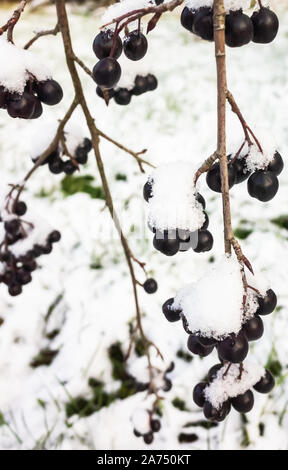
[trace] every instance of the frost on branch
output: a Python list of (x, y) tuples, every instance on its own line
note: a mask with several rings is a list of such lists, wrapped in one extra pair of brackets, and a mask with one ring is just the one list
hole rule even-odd
[(4, 89), (12, 93), (23, 94), (27, 82), (32, 78), (40, 82), (44, 81), (51, 78), (51, 74), (47, 67), (40, 63), (39, 62), (39, 58), (30, 51), (21, 49), (10, 43), (3, 37), (0, 37), (0, 59), (1, 63), (0, 72), (0, 85), (4, 87)]
[(210, 384), (205, 388), (204, 393), (206, 400), (210, 402), (214, 408), (219, 409), (221, 405), (229, 399), (241, 395), (258, 383), (265, 374), (265, 369), (261, 366), (253, 363), (245, 362), (240, 379), (239, 372), (239, 365), (233, 363), (227, 371), (227, 365), (224, 366), (218, 371), (216, 376)]
[(149, 180), (152, 184), (152, 196), (149, 200), (149, 208), (148, 223), (160, 231), (181, 229), (194, 232), (201, 228), (205, 221), (205, 217), (202, 205), (197, 201), (195, 196), (196, 190), (193, 186), (193, 182), (195, 173), (195, 168), (191, 163), (179, 162), (165, 165), (159, 167), (150, 175)]

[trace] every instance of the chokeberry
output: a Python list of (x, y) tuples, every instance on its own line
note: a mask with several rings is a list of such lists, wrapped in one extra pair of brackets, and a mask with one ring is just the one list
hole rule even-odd
[(156, 230), (156, 233), (153, 240), (153, 245), (155, 249), (156, 249), (167, 256), (173, 256), (179, 251), (180, 245), (180, 244), (179, 240), (175, 237), (176, 238), (171, 238), (168, 233), (167, 235), (162, 233), (160, 235)]
[(174, 298), (170, 298), (164, 303), (162, 307), (162, 311), (169, 322), (175, 322), (180, 320), (181, 316), (181, 311), (173, 309), (172, 306), (174, 302)]
[(193, 31), (193, 33), (201, 37), (202, 39), (212, 41), (214, 36), (213, 21), (213, 13), (211, 8), (207, 7), (201, 7), (197, 12), (195, 15), (192, 27)]
[(130, 32), (128, 36), (125, 38), (124, 43), (124, 52), (127, 58), (128, 58), (133, 61), (137, 61), (143, 58), (145, 55), (147, 51), (148, 47), (148, 43), (146, 38), (140, 31), (136, 30), (131, 32)]
[(271, 171), (257, 170), (250, 177), (248, 181), (248, 191), (250, 196), (264, 202), (270, 201), (277, 194), (279, 187), (279, 182), (277, 176), (273, 173)]
[(259, 43), (266, 44), (272, 42), (275, 38), (278, 32), (279, 26), (279, 21), (277, 15), (271, 10), (269, 8), (261, 7), (258, 11), (254, 12), (251, 18), (254, 28), (254, 35), (253, 40), (255, 43)]
[(54, 243), (55, 243), (59, 242), (61, 238), (61, 233), (57, 230), (53, 230), (55, 231), (51, 232), (48, 238), (49, 242), (53, 244)]
[(182, 12), (181, 15), (181, 25), (186, 29), (191, 32), (192, 32), (193, 24), (195, 16), (195, 11), (192, 10), (187, 7), (185, 7)]
[(157, 283), (153, 278), (149, 278), (151, 279), (148, 279), (144, 282), (143, 287), (146, 293), (151, 294), (155, 293), (157, 291), (158, 287)]
[(24, 285), (25, 285), (31, 282), (32, 281), (32, 277), (30, 272), (24, 269), (19, 269), (17, 273), (16, 274), (16, 279), (19, 284)]
[[(101, 59), (111, 56), (110, 55), (113, 45), (114, 32), (110, 30), (102, 31), (95, 37), (93, 43), (93, 50), (96, 56)], [(113, 53), (113, 58), (118, 59), (122, 53), (123, 47), (121, 39), (118, 35), (115, 41), (115, 45)]]
[(13, 283), (8, 287), (8, 291), (11, 296), (17, 296), (21, 294), (22, 293), (22, 289), (21, 284), (17, 283)]
[(207, 386), (207, 383), (203, 382), (200, 382), (194, 387), (193, 392), (193, 400), (197, 406), (199, 406), (201, 409), (204, 405), (205, 401), (205, 396), (204, 391)]
[(153, 189), (152, 181), (150, 180), (148, 180), (145, 184), (143, 188), (143, 196), (146, 202), (149, 202), (149, 200), (153, 195)]
[(40, 82), (35, 86), (35, 90), (40, 101), (47, 105), (48, 105), (52, 106), (57, 104), (62, 100), (63, 96), (63, 92), (62, 88), (58, 82), (52, 79), (51, 79), (44, 81)]
[(249, 350), (248, 341), (244, 333), (242, 331), (237, 335), (232, 335), (219, 342), (218, 347), (218, 353), (222, 360), (228, 361), (234, 363), (238, 363), (243, 362), (247, 355)]
[(133, 431), (134, 434), (137, 438), (142, 436), (142, 435), (138, 430), (134, 428)]
[(250, 176), (251, 172), (249, 172), (246, 166), (245, 158), (237, 158), (231, 165), (233, 166), (235, 173), (235, 184), (238, 184), (243, 182)]
[(48, 165), (49, 165), (49, 170), (54, 174), (61, 174), (59, 173), (63, 172), (64, 164), (61, 158), (56, 158), (51, 161), (50, 161)]
[(21, 96), (16, 96), (9, 100), (7, 108), (8, 113), (11, 117), (15, 118), (30, 119), (34, 113), (35, 107), (36, 98), (31, 94), (25, 91)]
[(205, 357), (212, 353), (214, 346), (203, 346), (199, 341), (198, 337), (194, 335), (190, 335), (188, 338), (187, 346), (190, 352), (194, 354), (198, 355), (201, 357)]
[(83, 147), (84, 150), (88, 153), (92, 150), (93, 146), (91, 139), (90, 139), (86, 137), (85, 139), (84, 137), (83, 143), (81, 147)]
[(149, 432), (149, 433), (144, 434), (143, 438), (145, 443), (148, 445), (150, 445), (153, 441), (154, 439), (153, 432)]
[(205, 212), (204, 211), (205, 220), (201, 228), (201, 230), (207, 230), (207, 229), (209, 225), (209, 218), (207, 213)]
[(68, 160), (63, 163), (63, 170), (66, 175), (71, 175), (75, 172), (77, 168), (76, 167), (72, 161), (73, 160)]
[(148, 74), (146, 78), (146, 83), (148, 92), (149, 91), (154, 91), (158, 86), (158, 82), (156, 77), (152, 74)]
[(105, 57), (107, 58), (102, 59), (94, 66), (93, 71), (93, 77), (96, 83), (100, 86), (109, 89), (115, 87), (119, 80), (121, 76), (121, 68), (119, 64), (116, 59), (109, 57)]
[[(212, 166), (207, 173), (206, 178), (207, 185), (208, 185), (211, 190), (221, 193), (221, 178), (220, 165), (218, 162), (212, 165)], [(229, 164), (228, 165), (228, 170), (229, 188), (231, 189), (235, 183), (236, 175), (235, 169), (233, 165)]]
[(26, 213), (27, 209), (26, 203), (22, 201), (18, 201), (14, 207), (13, 206), (14, 212), (15, 214), (21, 217), (22, 216)]
[(78, 147), (76, 150), (75, 154), (75, 158), (78, 163), (82, 165), (86, 164), (88, 160), (88, 154), (86, 149), (81, 147)]
[(205, 211), (206, 206), (206, 202), (204, 198), (200, 193), (196, 193), (195, 197), (196, 201), (198, 201), (202, 206)]
[(30, 119), (38, 119), (43, 113), (43, 109), (42, 104), (40, 100), (36, 98), (35, 100), (35, 104), (34, 111)]
[(272, 374), (267, 370), (266, 370), (264, 375), (257, 384), (255, 384), (253, 388), (258, 392), (263, 394), (270, 393), (270, 391), (274, 388), (275, 384), (275, 380)]
[(199, 230), (198, 233), (198, 238), (196, 247), (192, 249), (197, 253), (206, 252), (211, 250), (214, 242), (212, 234), (207, 230)]
[(166, 377), (165, 376), (164, 383), (163, 388), (162, 386), (163, 391), (168, 392), (172, 389), (172, 381)]
[(240, 47), (244, 45), (249, 43), (253, 38), (254, 31), (253, 24), (251, 20), (247, 15), (243, 14), (242, 9), (237, 11), (231, 11), (226, 17), (226, 25), (225, 34), (226, 44), (230, 47)]
[(115, 102), (119, 105), (128, 105), (131, 101), (131, 92), (126, 88), (120, 88), (115, 92), (114, 97)]
[(264, 327), (262, 319), (257, 315), (255, 315), (255, 316), (246, 322), (243, 326), (243, 330), (248, 341), (253, 341), (257, 340), (261, 338), (264, 332)]
[(159, 420), (158, 419), (154, 419), (152, 420), (151, 421), (151, 430), (154, 432), (159, 432), (161, 428), (161, 424)]
[(225, 402), (218, 408), (213, 407), (211, 403), (209, 401), (205, 401), (203, 408), (204, 415), (209, 421), (220, 422), (224, 420), (229, 413), (231, 408), (231, 404), (227, 401)]
[(259, 306), (257, 310), (256, 314), (261, 315), (267, 315), (272, 313), (275, 309), (277, 305), (277, 297), (275, 293), (272, 289), (269, 289), (266, 293), (264, 297), (258, 297), (258, 304)]
[(137, 75), (134, 82), (134, 86), (132, 91), (133, 95), (138, 96), (148, 91), (147, 82), (147, 78), (139, 75)]
[(219, 363), (221, 364), (217, 364), (210, 368), (208, 372), (208, 379), (210, 382), (214, 380), (217, 376), (218, 371), (222, 368), (223, 368), (223, 364)]
[(248, 390), (243, 394), (239, 395), (236, 397), (231, 399), (231, 403), (234, 409), (240, 413), (247, 413), (252, 410), (252, 409), (254, 405), (254, 396), (252, 391)]
[(282, 158), (278, 151), (276, 151), (274, 155), (273, 159), (270, 163), (267, 170), (273, 173), (277, 176), (280, 175), (283, 170), (284, 166), (284, 163)]
[(50, 242), (46, 243), (45, 245), (43, 245), (42, 249), (42, 253), (45, 254), (49, 254), (51, 253), (53, 248), (51, 243)]
[(202, 336), (197, 336), (198, 340), (201, 345), (205, 347), (216, 346), (218, 342), (215, 338)]

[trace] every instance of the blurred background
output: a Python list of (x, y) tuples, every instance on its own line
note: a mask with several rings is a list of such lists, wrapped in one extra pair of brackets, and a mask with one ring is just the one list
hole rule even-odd
[[(147, 372), (147, 364), (140, 338), (127, 363), (122, 360), (128, 348), (130, 331), (135, 314), (129, 276), (120, 244), (105, 207), (104, 194), (92, 152), (88, 163), (78, 176), (64, 177), (50, 174), (47, 167), (41, 167), (30, 180), (23, 197), (33, 211), (45, 216), (51, 225), (61, 231), (62, 239), (51, 255), (40, 258), (40, 268), (19, 298), (10, 298), (4, 287), (0, 285), (0, 448), (5, 449), (145, 449), (145, 444), (134, 436), (131, 418), (136, 409), (149, 409), (151, 398), (144, 392), (137, 392), (126, 379), (130, 374), (140, 381)], [(147, 207), (142, 198), (142, 188), (148, 176), (140, 173), (135, 160), (107, 142), (101, 140), (101, 149), (114, 200), (134, 255), (147, 262), (148, 273), (157, 280), (159, 288), (156, 294), (148, 295), (140, 289), (140, 298), (145, 332), (161, 350), (165, 360), (153, 359), (164, 371), (173, 360), (176, 368), (169, 376), (173, 384), (171, 391), (163, 393), (162, 426), (152, 445), (152, 449), (288, 449), (288, 370), (286, 333), (288, 329), (287, 256), (288, 242), (288, 165), (280, 176), (280, 191), (272, 201), (264, 204), (248, 196), (246, 184), (232, 188), (231, 195), (233, 226), (245, 253), (253, 265), (255, 272), (265, 272), (279, 298), (277, 311), (265, 319), (265, 336), (251, 347), (249, 358), (270, 368), (276, 377), (277, 386), (269, 396), (257, 395), (253, 411), (244, 418), (233, 411), (225, 423), (208, 425), (192, 400), (192, 388), (218, 360), (214, 355), (202, 360), (189, 354), (186, 347), (187, 338), (180, 324), (167, 324), (160, 306), (184, 285), (203, 275), (209, 266), (221, 258), (223, 250), (221, 197), (208, 189), (204, 177), (200, 183), (200, 190), (207, 202), (207, 209), (215, 242), (213, 251), (200, 255), (190, 252), (168, 259), (153, 250), (151, 235), (146, 228)], [(163, 17), (148, 39), (150, 49), (142, 62), (132, 66), (135, 73), (152, 72), (158, 77), (159, 85), (156, 91), (134, 98), (129, 106), (121, 107), (111, 102), (108, 108), (95, 92), (95, 85), (88, 76), (80, 72), (89, 106), (100, 129), (133, 150), (149, 149), (145, 157), (155, 165), (176, 160), (201, 162), (214, 151), (216, 140), (216, 85), (214, 45), (200, 40), (186, 32), (180, 25), (181, 8)], [(274, 43), (265, 46), (253, 44), (226, 52), (229, 86), (250, 126), (257, 131), (272, 134), (277, 141), (279, 151), (286, 163), (288, 151), (287, 97), (288, 93), (288, 19), (287, 2), (278, 0), (271, 3), (281, 22), (279, 33)], [(39, 39), (31, 49), (64, 89), (64, 100), (54, 108), (46, 108), (38, 123), (11, 120), (4, 111), (0, 111), (0, 177), (1, 193), (8, 193), (8, 184), (20, 181), (31, 166), (30, 151), (37, 125), (61, 118), (72, 101), (73, 89), (66, 67), (60, 36)], [(69, 2), (69, 14), (75, 52), (91, 69), (96, 61), (91, 44), (100, 27), (105, 1)], [(15, 43), (23, 46), (32, 36), (34, 30), (53, 28), (57, 22), (53, 2), (34, 0), (15, 29)], [(233, 151), (243, 133), (237, 119), (228, 111), (228, 149)], [(5, 23), (13, 2), (0, 2), (0, 24)], [(81, 112), (77, 111), (73, 120), (87, 132)], [(123, 61), (122, 67), (128, 74), (131, 63)], [(137, 278), (144, 281), (140, 270)]]

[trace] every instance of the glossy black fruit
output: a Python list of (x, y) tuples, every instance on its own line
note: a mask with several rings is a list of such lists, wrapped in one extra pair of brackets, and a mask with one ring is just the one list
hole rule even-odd
[(36, 87), (35, 85), (35, 90), (40, 101), (47, 105), (55, 105), (59, 103), (62, 99), (63, 97), (63, 91), (59, 83), (52, 79), (50, 79), (45, 81), (37, 83)]
[(116, 59), (109, 57), (102, 59), (94, 66), (93, 71), (93, 77), (97, 85), (108, 89), (113, 88), (118, 82), (121, 76), (121, 68), (119, 64)]
[(15, 206), (14, 209), (14, 213), (19, 216), (21, 217), (22, 216), (26, 213), (27, 209), (26, 203), (22, 201), (18, 201)]
[(146, 293), (151, 294), (152, 294), (156, 292), (158, 288), (158, 284), (157, 283), (154, 279), (150, 278), (151, 279), (148, 279), (144, 282), (143, 287)]
[(88, 156), (87, 151), (86, 149), (82, 147), (78, 147), (76, 150), (75, 154), (75, 158), (78, 163), (82, 165), (86, 164), (88, 160)]
[(128, 89), (124, 88), (121, 88), (115, 92), (114, 97), (115, 102), (120, 105), (128, 105), (131, 101), (131, 93)]
[(36, 99), (33, 95), (25, 91), (24, 91), (23, 95), (19, 96), (15, 96), (14, 98), (9, 100), (7, 107), (8, 114), (12, 117), (15, 118), (30, 119), (33, 115), (35, 109)]
[(35, 100), (35, 104), (34, 111), (30, 119), (38, 119), (43, 113), (43, 109), (42, 104), (40, 100), (36, 98)]
[(149, 202), (149, 200), (153, 195), (153, 190), (152, 181), (150, 180), (148, 180), (145, 184), (143, 188), (143, 196), (146, 202)]
[(249, 43), (253, 39), (254, 31), (253, 24), (251, 20), (247, 15), (243, 14), (242, 9), (237, 11), (231, 11), (226, 17), (226, 29), (225, 34), (226, 44), (231, 47), (240, 47), (244, 45)]
[(222, 360), (234, 363), (238, 363), (243, 362), (247, 355), (249, 350), (248, 341), (244, 333), (240, 332), (236, 337), (236, 335), (232, 335), (221, 341), (218, 346), (218, 353)]
[(202, 39), (212, 41), (214, 36), (213, 23), (213, 13), (211, 8), (207, 7), (202, 7), (196, 12), (193, 23), (192, 30), (193, 28), (193, 33), (201, 37)]
[(279, 26), (279, 21), (277, 15), (272, 11), (268, 8), (261, 7), (258, 12), (254, 12), (251, 18), (254, 28), (254, 36), (253, 41), (256, 43), (260, 43), (264, 44), (272, 42), (275, 38), (278, 32)]
[(139, 75), (137, 75), (135, 79), (134, 86), (133, 90), (132, 91), (133, 95), (138, 96), (148, 91), (147, 80), (147, 78)]
[(192, 32), (193, 25), (195, 16), (195, 11), (193, 11), (187, 7), (185, 7), (182, 12), (181, 15), (181, 25), (186, 29), (191, 32)]
[(136, 30), (131, 32), (130, 32), (128, 36), (125, 38), (124, 43), (124, 52), (127, 57), (128, 58), (133, 61), (137, 61), (143, 58), (145, 55), (147, 51), (148, 47), (148, 43), (146, 38), (140, 31)]
[[(114, 32), (110, 30), (102, 31), (95, 37), (93, 43), (93, 50), (96, 56), (100, 59), (102, 59), (110, 56), (111, 51), (113, 44), (113, 40)], [(117, 37), (113, 54), (113, 58), (118, 59), (122, 53), (123, 47), (121, 39), (118, 35)]]
[(282, 158), (278, 151), (276, 151), (273, 159), (270, 163), (267, 170), (275, 174), (276, 176), (280, 175), (283, 170), (284, 166), (284, 163)]
[(203, 196), (199, 193), (198, 192), (195, 196), (196, 200), (197, 201), (201, 204), (204, 210), (205, 210), (206, 206), (206, 202)]
[(72, 175), (76, 170), (77, 169), (73, 162), (70, 160), (68, 160), (63, 163), (63, 170), (66, 175)]
[(211, 337), (197, 336), (198, 340), (201, 345), (205, 347), (216, 346), (218, 342), (216, 339)]
[[(206, 181), (209, 188), (214, 191), (217, 192), (221, 193), (221, 179), (220, 166), (218, 162), (214, 163), (207, 173), (206, 177)], [(236, 178), (236, 174), (234, 166), (229, 164), (228, 166), (229, 188), (231, 189), (235, 183)]]
[(161, 424), (159, 420), (158, 419), (154, 419), (152, 420), (151, 421), (151, 430), (154, 432), (159, 432), (161, 428)]
[(275, 381), (273, 375), (267, 370), (266, 369), (265, 374), (257, 384), (253, 387), (257, 392), (265, 394), (270, 392), (274, 387), (275, 385)]
[(197, 406), (201, 407), (201, 409), (204, 405), (205, 401), (205, 396), (204, 391), (207, 386), (207, 383), (203, 382), (200, 382), (194, 387), (193, 392), (193, 400)]
[(270, 171), (258, 170), (253, 173), (250, 177), (248, 181), (248, 191), (250, 196), (255, 198), (263, 202), (267, 202), (274, 198), (278, 191), (279, 187), (279, 182), (277, 176)]
[(259, 306), (257, 310), (256, 314), (261, 315), (267, 315), (272, 313), (275, 309), (277, 305), (277, 297), (275, 293), (272, 289), (269, 289), (264, 297), (258, 297), (258, 302)]
[(207, 213), (205, 212), (204, 211), (205, 220), (201, 228), (201, 230), (207, 230), (207, 229), (209, 225), (209, 218)]
[(60, 241), (61, 237), (61, 233), (59, 231), (55, 230), (52, 232), (51, 232), (48, 238), (48, 239), (50, 243), (56, 243)]
[(156, 233), (153, 240), (153, 245), (155, 249), (156, 249), (167, 256), (173, 256), (178, 252), (180, 247), (180, 243), (178, 239), (176, 238), (170, 238), (169, 233), (167, 234), (156, 232)]
[(162, 388), (163, 391), (165, 392), (169, 392), (172, 388), (172, 384), (171, 380), (166, 377), (165, 378), (165, 382)]
[(181, 316), (181, 311), (177, 310), (171, 308), (174, 302), (174, 298), (170, 298), (164, 303), (162, 307), (162, 311), (166, 318), (169, 322), (175, 322), (180, 320)]
[(211, 250), (214, 242), (212, 234), (207, 230), (199, 230), (198, 233), (198, 239), (196, 247), (192, 249), (197, 253), (206, 252)]
[(158, 86), (158, 81), (156, 77), (152, 74), (148, 74), (146, 78), (147, 90), (150, 91), (154, 91)]
[(50, 161), (48, 165), (51, 172), (51, 173), (56, 174), (60, 174), (63, 170), (64, 165), (63, 161), (59, 158), (56, 158), (51, 161)]
[(248, 171), (246, 167), (246, 163), (245, 158), (237, 158), (233, 163), (232, 165), (235, 171), (235, 184), (238, 184), (243, 182), (250, 176), (251, 172)]
[(144, 442), (148, 445), (150, 445), (153, 441), (154, 439), (153, 432), (150, 432), (148, 433), (143, 436)]
[(255, 316), (246, 322), (243, 326), (243, 330), (248, 341), (253, 341), (257, 340), (261, 338), (264, 332), (264, 327), (262, 319), (257, 315), (255, 315)]
[(22, 293), (22, 289), (21, 284), (16, 283), (9, 285), (8, 291), (11, 296), (17, 296), (21, 294)]
[(198, 355), (201, 357), (205, 357), (212, 353), (214, 346), (209, 346), (205, 347), (199, 342), (198, 337), (194, 335), (190, 335), (188, 338), (187, 346), (190, 352), (194, 354)]
[(234, 409), (240, 413), (247, 413), (252, 410), (252, 409), (254, 405), (254, 396), (252, 391), (248, 390), (243, 394), (239, 395), (236, 397), (231, 399), (231, 403)]
[(223, 364), (219, 363), (221, 364), (217, 364), (210, 368), (210, 370), (208, 372), (208, 379), (211, 383), (217, 376), (217, 374), (219, 370), (223, 368)]
[(230, 411), (231, 407), (231, 405), (229, 401), (224, 402), (220, 407), (219, 409), (214, 408), (210, 402), (206, 401), (205, 401), (203, 409), (204, 415), (209, 421), (217, 422), (221, 422), (222, 421), (226, 418)]

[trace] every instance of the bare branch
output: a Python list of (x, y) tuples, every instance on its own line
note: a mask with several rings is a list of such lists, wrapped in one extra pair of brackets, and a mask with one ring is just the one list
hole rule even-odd
[(0, 36), (7, 31), (7, 35), (8, 41), (13, 43), (13, 31), (15, 26), (19, 20), (27, 4), (27, 0), (22, 0), (19, 5), (14, 11), (11, 17), (7, 22), (6, 24), (1, 27), (0, 28)]
[(39, 38), (50, 35), (54, 35), (55, 36), (60, 32), (58, 24), (52, 29), (35, 32), (35, 36), (29, 41), (28, 41), (24, 47), (25, 50), (29, 49)]

